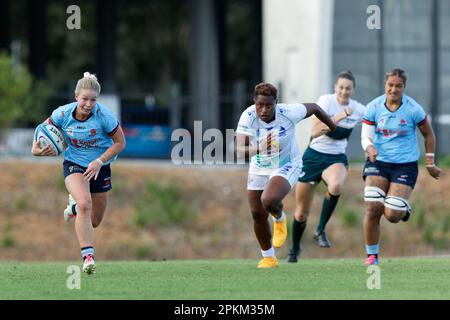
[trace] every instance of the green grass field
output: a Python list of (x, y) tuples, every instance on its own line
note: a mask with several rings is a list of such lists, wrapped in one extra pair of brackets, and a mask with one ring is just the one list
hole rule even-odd
[(135, 262), (116, 262), (98, 261), (97, 275), (91, 276), (81, 273), (80, 289), (67, 289), (67, 281), (71, 274), (67, 273), (67, 267), (77, 263), (63, 262), (46, 263), (14, 262), (0, 262), (0, 299), (151, 299), (174, 300), (254, 300), (277, 299), (288, 300), (311, 299), (450, 299), (450, 257), (428, 257), (426, 258), (384, 258), (381, 262), (381, 289), (368, 290), (366, 282), (371, 275), (363, 265), (361, 259), (314, 259), (302, 260), (297, 264), (288, 264), (282, 261), (279, 268), (267, 270), (256, 269), (257, 260), (210, 260)]

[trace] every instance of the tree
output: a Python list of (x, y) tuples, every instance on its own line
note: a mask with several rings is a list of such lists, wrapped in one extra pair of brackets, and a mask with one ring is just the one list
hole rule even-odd
[(5, 129), (14, 126), (25, 126), (33, 124), (41, 120), (43, 111), (44, 104), (47, 98), (48, 94), (47, 90), (42, 82), (34, 82), (32, 77), (25, 65), (15, 63), (5, 52), (0, 52), (0, 129)]

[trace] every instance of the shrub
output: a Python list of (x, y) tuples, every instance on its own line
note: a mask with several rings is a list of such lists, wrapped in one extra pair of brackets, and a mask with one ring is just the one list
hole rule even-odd
[(48, 92), (43, 82), (33, 81), (32, 76), (25, 65), (19, 64), (16, 65), (12, 59), (4, 52), (0, 52), (0, 128), (7, 128), (13, 126), (25, 126), (42, 121), (44, 105), (48, 95)]
[(154, 224), (161, 224), (165, 225), (178, 224), (182, 224), (192, 216), (189, 206), (183, 198), (182, 194), (178, 186), (171, 184), (164, 185), (153, 181), (147, 180), (144, 184), (143, 190), (139, 193), (137, 195), (134, 202), (135, 212), (133, 219), (135, 224), (142, 227), (148, 226)]

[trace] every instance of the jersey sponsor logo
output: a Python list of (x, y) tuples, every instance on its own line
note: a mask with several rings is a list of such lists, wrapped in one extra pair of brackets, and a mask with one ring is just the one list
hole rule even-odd
[(97, 143), (101, 140), (98, 138), (91, 140), (86, 140), (69, 138), (68, 141), (69, 139), (70, 144), (76, 148), (80, 148), (91, 149), (97, 146)]
[(381, 134), (383, 134), (383, 136), (387, 138), (387, 137), (392, 136), (395, 132), (394, 130), (390, 129), (385, 129), (377, 128), (377, 132)]
[(382, 135), (386, 138), (394, 136), (404, 136), (408, 135), (408, 130), (401, 130), (385, 129), (377, 128), (377, 133), (380, 134), (384, 134)]
[(67, 127), (65, 131), (67, 134), (68, 135), (70, 136), (74, 136), (74, 127)]

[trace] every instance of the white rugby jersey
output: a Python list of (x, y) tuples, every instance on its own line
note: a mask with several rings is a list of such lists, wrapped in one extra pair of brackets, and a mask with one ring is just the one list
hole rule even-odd
[[(352, 99), (349, 100), (349, 104), (345, 106), (339, 104), (335, 94), (329, 94), (321, 96), (318, 100), (317, 103), (331, 119), (343, 111), (344, 107), (348, 107), (352, 110), (352, 114), (346, 118), (340, 121), (336, 125), (339, 127), (347, 129), (352, 129), (361, 122), (365, 112), (365, 106), (358, 102)], [(332, 139), (325, 134), (313, 139), (310, 143), (309, 147), (321, 153), (332, 154), (342, 154), (346, 152), (346, 148), (348, 143), (348, 139), (339, 139), (341, 140)]]
[(249, 136), (251, 145), (256, 145), (256, 141), (263, 141), (270, 132), (274, 138), (275, 136), (281, 151), (268, 154), (263, 151), (259, 154), (255, 155), (251, 158), (249, 170), (249, 174), (269, 175), (275, 170), (290, 162), (294, 165), (301, 165), (301, 155), (295, 139), (295, 127), (298, 122), (305, 118), (307, 112), (306, 107), (302, 104), (276, 104), (275, 119), (269, 123), (264, 122), (257, 116), (255, 104), (249, 107), (241, 114), (236, 133)]

